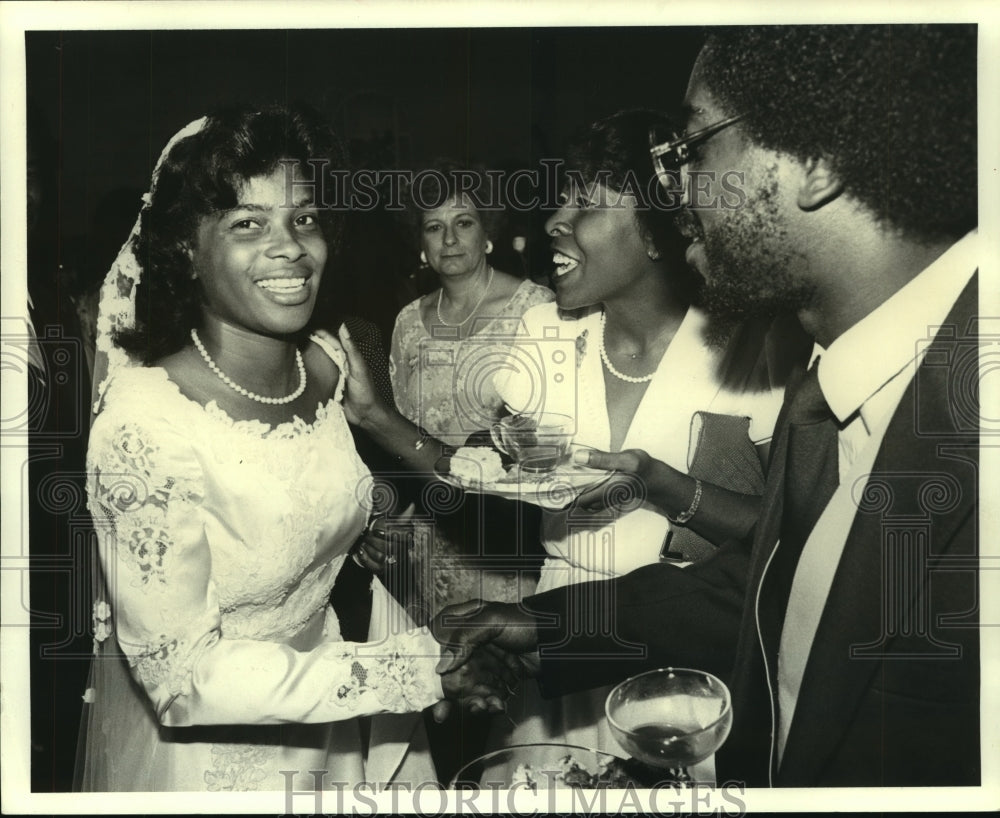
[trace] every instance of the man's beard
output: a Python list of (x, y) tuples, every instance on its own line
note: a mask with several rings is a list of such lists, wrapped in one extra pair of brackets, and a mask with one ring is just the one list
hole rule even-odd
[(815, 288), (793, 272), (802, 262), (793, 251), (777, 202), (777, 167), (772, 167), (756, 190), (749, 194), (741, 208), (720, 219), (710, 232), (703, 232), (704, 249), (708, 267), (708, 276), (698, 301), (711, 316), (706, 339), (715, 346), (723, 346), (739, 325), (746, 321), (768, 319), (785, 312), (795, 313), (810, 304)]

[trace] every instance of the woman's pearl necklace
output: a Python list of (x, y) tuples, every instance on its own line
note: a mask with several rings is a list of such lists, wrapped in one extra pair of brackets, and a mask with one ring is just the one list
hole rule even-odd
[(441, 312), (441, 308), (443, 292), (443, 286), (439, 291), (436, 310), (439, 322), (444, 326), (450, 328), (460, 328), (466, 324), (472, 318), (484, 301), (490, 289), (494, 276), (494, 269), (489, 266), (489, 275), (487, 284), (482, 295), (479, 300), (464, 320), (457, 324), (449, 324), (443, 318)]
[(601, 331), (599, 339), (599, 352), (603, 363), (609, 372), (615, 377), (627, 383), (635, 384), (648, 383), (653, 379), (656, 370), (645, 376), (638, 377), (626, 375), (617, 370), (611, 362), (607, 353), (605, 346), (605, 335), (606, 313), (602, 311), (600, 320), (601, 326)]
[(278, 398), (259, 395), (248, 390), (237, 384), (224, 374), (208, 353), (201, 341), (195, 329), (192, 329), (190, 335), (195, 346), (210, 369), (229, 387), (238, 393), (252, 400), (263, 404), (274, 405), (288, 404), (302, 395), (306, 389), (307, 381), (307, 375), (301, 351), (296, 349), (295, 353), (297, 366), (299, 374), (299, 385), (295, 391), (287, 396)]

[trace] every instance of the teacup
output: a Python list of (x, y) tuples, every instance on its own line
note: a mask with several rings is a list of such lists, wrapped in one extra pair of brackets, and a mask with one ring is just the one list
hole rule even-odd
[(536, 413), (508, 416), (493, 425), (490, 430), (493, 441), (499, 450), (511, 457), (524, 473), (543, 474), (553, 471), (567, 456), (575, 429), (575, 419), (569, 416), (553, 413)]

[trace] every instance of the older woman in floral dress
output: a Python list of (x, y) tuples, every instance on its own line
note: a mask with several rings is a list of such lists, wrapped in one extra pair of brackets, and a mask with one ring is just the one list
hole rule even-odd
[[(398, 411), (439, 441), (461, 447), (470, 435), (487, 428), (507, 411), (493, 384), (493, 373), (506, 358), (512, 340), (521, 330), (521, 316), (532, 306), (553, 301), (554, 295), (549, 289), (494, 268), (489, 260), (503, 219), (490, 179), (482, 170), (444, 163), (417, 177), (425, 182), (411, 191), (409, 212), (419, 240), (421, 261), (435, 271), (441, 286), (404, 307), (397, 317), (391, 343), (390, 372)], [(424, 527), (416, 548), (419, 606), (429, 617), (445, 605), (477, 598), (514, 602), (531, 589), (523, 587), (516, 572), (478, 569), (471, 558), (463, 560), (461, 555), (476, 553), (483, 543), (477, 541), (484, 513), (492, 523), (511, 512), (510, 503), (482, 503), (478, 513), (468, 508), (468, 514), (438, 514), (433, 532)]]

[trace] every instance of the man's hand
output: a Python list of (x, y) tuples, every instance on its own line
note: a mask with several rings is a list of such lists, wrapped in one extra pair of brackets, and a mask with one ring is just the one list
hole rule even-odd
[[(534, 650), (538, 641), (533, 617), (513, 604), (489, 603), (474, 600), (444, 609), (430, 624), (432, 632), (445, 649), (438, 668), (447, 696), (449, 677), (486, 655), (505, 666), (505, 673), (499, 674), (506, 680), (514, 679), (513, 688), (525, 669), (518, 655)], [(497, 712), (504, 709), (501, 701), (472, 694), (460, 699), (470, 712)], [(438, 722), (444, 721), (451, 709), (451, 702), (443, 701), (434, 706), (433, 715)], [(457, 676), (455, 680), (460, 686), (465, 677)]]
[(474, 600), (463, 604), (450, 606), (441, 611), (429, 625), (435, 637), (447, 650), (438, 669), (439, 673), (446, 673), (460, 667), (467, 661), (476, 647), (490, 645), (514, 656), (535, 650), (538, 642), (535, 617), (515, 604), (485, 602)]
[[(443, 674), (440, 679), (446, 699), (458, 703), (473, 713), (484, 712), (497, 713), (506, 710), (504, 702), (517, 686), (519, 679), (516, 663), (510, 662), (504, 652), (491, 646), (474, 649), (463, 664)], [(439, 710), (435, 709), (436, 718)]]

